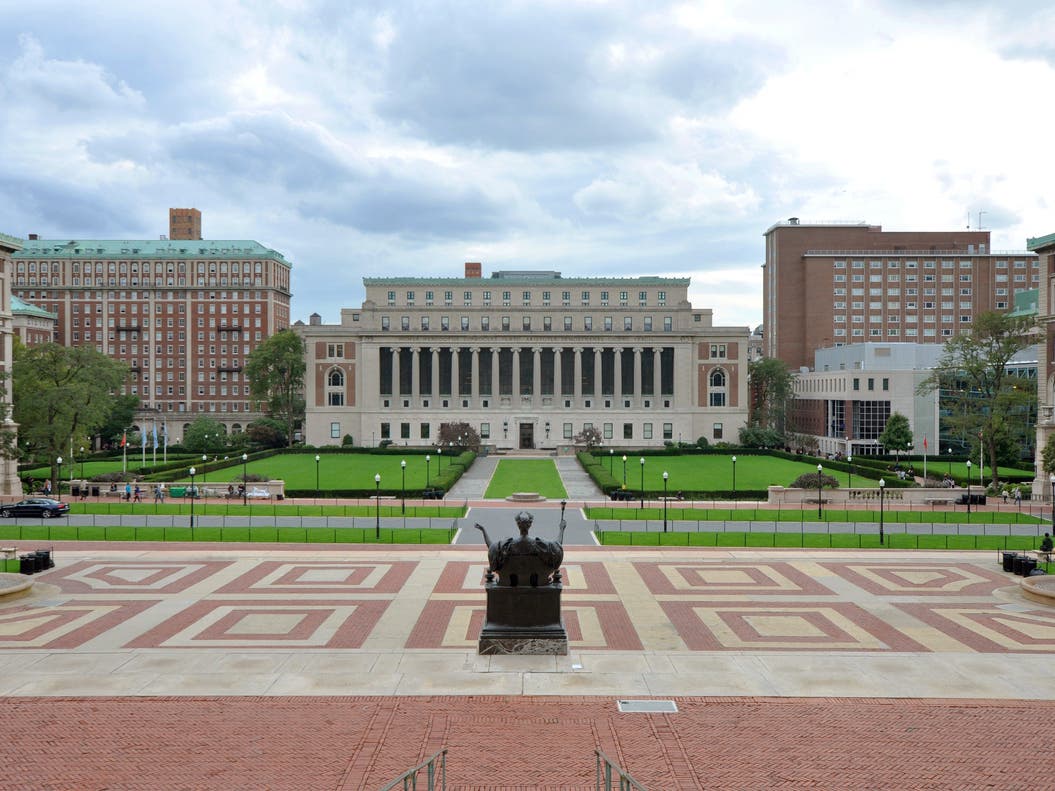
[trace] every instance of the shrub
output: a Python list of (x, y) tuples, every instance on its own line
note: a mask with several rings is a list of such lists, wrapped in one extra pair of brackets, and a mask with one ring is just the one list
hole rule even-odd
[(821, 488), (839, 488), (839, 481), (832, 476), (821, 473), (812, 472), (801, 475), (791, 484), (791, 488), (810, 489), (818, 489), (818, 477), (820, 480), (820, 484)]
[(345, 434), (342, 440), (342, 446), (354, 446), (354, 437), (350, 434)]

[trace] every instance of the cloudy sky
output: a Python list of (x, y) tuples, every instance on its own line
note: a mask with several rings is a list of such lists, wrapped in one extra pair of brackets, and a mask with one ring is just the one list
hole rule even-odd
[(361, 277), (383, 275), (461, 276), (464, 261), (482, 261), (485, 268), (547, 268), (569, 275), (691, 275), (693, 304), (713, 307), (718, 324), (755, 324), (761, 320), (762, 233), (774, 222), (795, 215), (806, 221), (866, 221), (895, 229), (991, 228), (994, 249), (1023, 249), (1026, 237), (1055, 232), (1048, 194), (1055, 177), (1051, 130), (1055, 127), (1055, 8), (1049, 2), (902, 0), (819, 2), (692, 2), (576, 0), (517, 2), (261, 0), (52, 2), (0, 0), (0, 232), (55, 238), (156, 238), (167, 231), (167, 207), (192, 205), (202, 211), (205, 238), (257, 239), (293, 261), (294, 319), (318, 311), (328, 323), (362, 300)]

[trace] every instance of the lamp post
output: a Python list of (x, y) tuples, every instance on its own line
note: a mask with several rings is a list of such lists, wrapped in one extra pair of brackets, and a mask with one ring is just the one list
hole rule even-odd
[(407, 464), (405, 460), (401, 460), (401, 467), (402, 480), (401, 485), (401, 513), (405, 515), (405, 473)]
[(614, 449), (610, 449), (609, 454), (610, 452), (610, 475), (614, 478)]
[(951, 457), (953, 450), (950, 446), (947, 450), (948, 456), (948, 473), (951, 479)]
[(80, 456), (81, 472), (81, 476), (82, 482), (84, 479), (84, 448), (83, 446), (79, 448)]
[(428, 453), (425, 458), (426, 462), (426, 489), (430, 488), (429, 487), (429, 469), (431, 457)]
[(967, 502), (967, 514), (971, 514), (971, 471), (972, 463), (970, 459), (966, 460), (967, 476), (967, 492), (966, 496)]
[(852, 488), (852, 476), (853, 472), (852, 463), (852, 455), (848, 455), (847, 460), (849, 465), (848, 482), (848, 488)]
[(818, 484), (818, 518), (822, 519), (822, 472), (823, 468), (821, 464), (817, 464)]
[(662, 475), (664, 488), (663, 509), (664, 517), (663, 528), (664, 532), (667, 532), (667, 514), (668, 502), (667, 498), (668, 484), (668, 472), (664, 471)]
[(732, 467), (732, 486), (733, 498), (735, 501), (736, 485), (736, 466), (737, 458), (735, 455), (731, 457)]
[(379, 488), (381, 477), (379, 473), (374, 475), (375, 485), (375, 512), (376, 516), (375, 521), (375, 538), (379, 540), (380, 534), (380, 510)]
[(59, 455), (56, 460), (57, 466), (57, 475), (55, 484), (54, 495), (55, 499), (60, 499), (61, 487), (61, 469), (63, 462), (63, 458)]
[(202, 454), (202, 467), (203, 485), (203, 489), (206, 484), (206, 472), (207, 454)]
[(641, 483), (641, 501), (640, 508), (643, 509), (644, 505), (644, 469), (645, 461), (644, 457), (640, 457)]
[(189, 470), (189, 474), (191, 482), (190, 493), (190, 527), (193, 532), (194, 522), (194, 507), (195, 493), (194, 480), (196, 473), (196, 469), (192, 466)]
[(626, 467), (627, 461), (627, 457), (625, 454), (622, 456), (623, 470), (623, 489), (625, 490), (627, 482), (627, 472)]
[(1051, 473), (1049, 480), (1051, 487), (1052, 497), (1051, 501), (1052, 511), (1053, 535), (1055, 535), (1055, 473)]
[(879, 536), (880, 544), (884, 545), (884, 502), (885, 480), (881, 478), (879, 481), (880, 516)]
[(317, 454), (315, 455), (316, 473), (316, 500), (318, 500), (320, 495), (320, 463), (321, 457)]
[(244, 451), (242, 455), (243, 467), (243, 506), (247, 505), (248, 486), (247, 475), (247, 465), (248, 455)]
[(437, 449), (438, 472), (438, 476), (442, 474), (442, 447)]

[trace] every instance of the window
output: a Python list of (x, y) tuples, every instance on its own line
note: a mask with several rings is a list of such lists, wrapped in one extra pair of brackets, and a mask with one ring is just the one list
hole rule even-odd
[(572, 423), (568, 422), (564, 422), (562, 427), (563, 431), (563, 438), (568, 439), (573, 439), (572, 427)]
[(643, 319), (643, 331), (648, 332), (652, 331), (652, 316), (644, 316)]
[(381, 439), (391, 439), (391, 424), (387, 422), (382, 422), (380, 426), (380, 435)]
[(722, 423), (714, 423), (712, 429), (712, 434), (714, 439), (717, 440), (722, 439), (723, 437), (724, 428)]
[(531, 330), (531, 320), (530, 316), (524, 316), (522, 319), (522, 329), (526, 332)]
[(326, 382), (326, 401), (328, 406), (344, 406), (344, 395), (345, 377), (343, 371), (335, 367), (328, 372)]
[(663, 319), (663, 332), (672, 332), (672, 317), (666, 315)]
[(604, 332), (611, 332), (613, 327), (612, 317), (606, 315), (603, 320), (604, 326)]
[(503, 331), (510, 331), (510, 316), (501, 316), (501, 327)]
[(715, 369), (709, 375), (709, 405), (713, 407), (724, 407), (726, 404), (726, 377), (725, 372), (721, 369)]
[(486, 439), (490, 438), (490, 426), (489, 422), (482, 422), (480, 428), (480, 435), (481, 439)]
[(633, 329), (633, 324), (632, 317), (624, 317), (624, 331), (631, 332)]
[(489, 331), (490, 325), (489, 316), (481, 316), (481, 331)]
[(633, 423), (623, 423), (623, 439), (628, 440), (633, 439)]
[(400, 439), (410, 439), (411, 431), (411, 426), (409, 422), (404, 422), (400, 424)]
[(673, 423), (663, 423), (663, 440), (671, 440), (673, 436)]
[(643, 423), (643, 439), (653, 439), (653, 428), (652, 423)]
[(430, 327), (429, 316), (425, 315), (420, 317), (420, 326), (422, 331), (428, 331)]
[(564, 332), (568, 332), (572, 331), (572, 317), (566, 315), (563, 319)]
[(430, 439), (430, 423), (422, 423), (420, 426), (420, 439)]
[(603, 439), (613, 439), (613, 423), (603, 423)]
[(726, 358), (727, 350), (726, 344), (710, 344), (710, 357), (713, 359), (722, 359)]
[(330, 422), (330, 438), (340, 438), (341, 434), (339, 422)]
[(587, 316), (584, 319), (584, 331), (592, 331), (593, 327), (592, 318), (593, 317)]
[(543, 316), (543, 330), (547, 332), (552, 331), (552, 317), (548, 316)]
[(441, 331), (449, 331), (450, 325), (450, 321), (449, 316), (441, 316)]
[(344, 358), (344, 344), (336, 343), (331, 343), (327, 345), (327, 358)]
[(470, 320), (468, 316), (462, 316), (460, 319), (461, 331), (469, 331), (470, 327)]
[(404, 331), (410, 331), (410, 316), (401, 316), (401, 329)]

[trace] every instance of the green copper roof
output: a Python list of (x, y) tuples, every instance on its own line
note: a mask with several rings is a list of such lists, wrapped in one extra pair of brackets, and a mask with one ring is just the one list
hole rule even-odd
[(1027, 239), (1027, 249), (1031, 251), (1044, 247), (1055, 245), (1055, 233), (1054, 233), (1043, 236), (1030, 238)]
[(1039, 295), (1039, 289), (1030, 289), (1016, 292), (1014, 296), (1014, 309), (1007, 314), (1014, 317), (1032, 316), (1037, 314)]
[(22, 250), (14, 254), (14, 259), (64, 258), (181, 259), (267, 258), (289, 265), (288, 261), (278, 252), (265, 247), (258, 242), (249, 240), (58, 240), (39, 239), (21, 242)]
[(0, 244), (17, 250), (23, 246), (25, 241), (17, 237), (2, 233), (0, 233)]
[(16, 296), (12, 295), (11, 300), (11, 306), (12, 314), (23, 315), (31, 315), (54, 320), (57, 320), (59, 314), (51, 312), (32, 304), (26, 302)]

